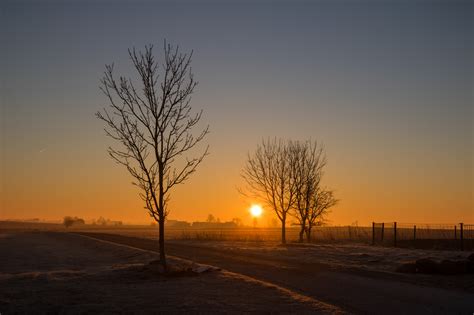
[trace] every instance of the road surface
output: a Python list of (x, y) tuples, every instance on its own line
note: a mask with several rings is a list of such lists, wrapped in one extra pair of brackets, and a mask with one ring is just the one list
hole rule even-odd
[[(264, 258), (254, 254), (231, 253), (214, 248), (192, 245), (177, 241), (168, 241), (167, 246), (167, 254), (206, 264), (214, 265), (227, 270), (245, 275), (280, 286), (330, 304), (336, 305), (349, 312), (358, 314), (371, 313), (396, 314), (474, 314), (474, 295), (466, 291), (458, 290), (448, 290), (440, 288), (419, 285), (398, 280), (392, 276), (382, 276), (378, 273), (370, 274), (370, 272), (360, 273), (353, 270), (340, 271), (323, 264), (306, 264), (293, 261)], [(101, 233), (79, 233), (88, 236), (143, 249), (157, 251), (157, 245), (156, 240)]]

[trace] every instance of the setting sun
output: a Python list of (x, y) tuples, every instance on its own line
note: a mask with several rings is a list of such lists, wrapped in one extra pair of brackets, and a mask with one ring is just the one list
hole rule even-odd
[(252, 205), (250, 209), (250, 212), (253, 217), (257, 217), (261, 216), (261, 215), (263, 211), (262, 207), (259, 205)]

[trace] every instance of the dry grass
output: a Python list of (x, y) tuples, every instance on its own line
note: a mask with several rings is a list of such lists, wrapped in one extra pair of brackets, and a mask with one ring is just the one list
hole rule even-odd
[[(277, 242), (281, 240), (281, 231), (280, 227), (274, 228), (209, 228), (205, 229), (193, 228), (170, 228), (166, 228), (166, 239), (172, 240), (230, 241), (251, 242)], [(0, 222), (0, 229), (5, 230), (11, 229), (20, 230), (82, 231), (120, 234), (129, 236), (158, 239), (158, 228), (151, 226), (133, 226), (129, 225), (117, 226), (88, 225), (80, 226), (73, 226), (67, 229), (60, 224), (27, 223), (9, 222)], [(313, 228), (312, 243), (360, 243), (367, 244), (372, 242), (372, 227), (346, 226), (324, 226)], [(454, 225), (428, 225), (417, 224), (416, 240), (435, 240), (454, 241)], [(414, 235), (412, 224), (398, 224), (397, 231), (397, 239), (404, 242), (413, 241)], [(286, 229), (287, 241), (292, 242), (299, 241), (299, 227), (291, 226)], [(384, 244), (389, 245), (393, 244), (393, 227), (392, 223), (386, 223), (384, 233)], [(474, 230), (467, 224), (464, 233), (464, 239), (473, 242)], [(381, 229), (376, 227), (376, 241), (380, 244)], [(456, 236), (459, 240), (459, 228)]]
[[(167, 228), (165, 237), (169, 240), (191, 240), (214, 241), (230, 241), (253, 242), (265, 242), (269, 241), (273, 242), (281, 240), (281, 228), (257, 228), (213, 229), (197, 229), (193, 228), (179, 229)], [(318, 227), (314, 229), (313, 236), (313, 242), (349, 242), (366, 243), (371, 241), (372, 233), (370, 227), (354, 227)], [(124, 226), (119, 228), (115, 227), (102, 227), (98, 226), (94, 227), (89, 226), (80, 229), (84, 230), (98, 232), (120, 234), (130, 236), (156, 239), (158, 236), (158, 232), (157, 228), (149, 227), (130, 227)], [(289, 242), (293, 242), (298, 241), (299, 235), (299, 228), (295, 227), (291, 227), (286, 229), (286, 237)]]

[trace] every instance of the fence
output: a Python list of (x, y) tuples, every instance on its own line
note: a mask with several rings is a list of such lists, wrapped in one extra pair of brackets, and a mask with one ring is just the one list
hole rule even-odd
[(381, 222), (383, 223), (372, 222), (372, 244), (390, 245), (404, 247), (414, 247), (448, 249), (459, 249), (461, 250), (474, 248), (474, 224), (466, 224), (462, 223), (456, 224), (415, 224), (391, 222)]

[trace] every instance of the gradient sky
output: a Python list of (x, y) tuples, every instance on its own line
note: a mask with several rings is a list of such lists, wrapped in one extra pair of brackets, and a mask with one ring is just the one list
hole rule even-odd
[(253, 201), (242, 197), (235, 189), (243, 184), (239, 175), (247, 154), (265, 137), (318, 140), (324, 143), (329, 162), (324, 183), (335, 190), (340, 202), (329, 218), (332, 224), (367, 224), (374, 220), (429, 223), (474, 222), (473, 191), (474, 186), (473, 149), (474, 1), (253, 1), (183, 1), (167, 2), (59, 1), (2, 1), (0, 5), (1, 50), (0, 54), (1, 104), (1, 191), (0, 218), (27, 218), (60, 219), (65, 215), (75, 215), (90, 219), (101, 216), (133, 223), (150, 222), (128, 173), (109, 159), (105, 150), (110, 143), (94, 113), (108, 103), (97, 87), (106, 63), (115, 62), (117, 71), (131, 75), (127, 51), (129, 47), (155, 43), (159, 55), (165, 38), (187, 50), (194, 49), (193, 69), (199, 84), (193, 99), (193, 108), (204, 110), (203, 122), (210, 124), (211, 132), (208, 138), (211, 154), (189, 181), (172, 192), (171, 219), (204, 220), (209, 212), (224, 220), (240, 217), (249, 222), (248, 207)]

